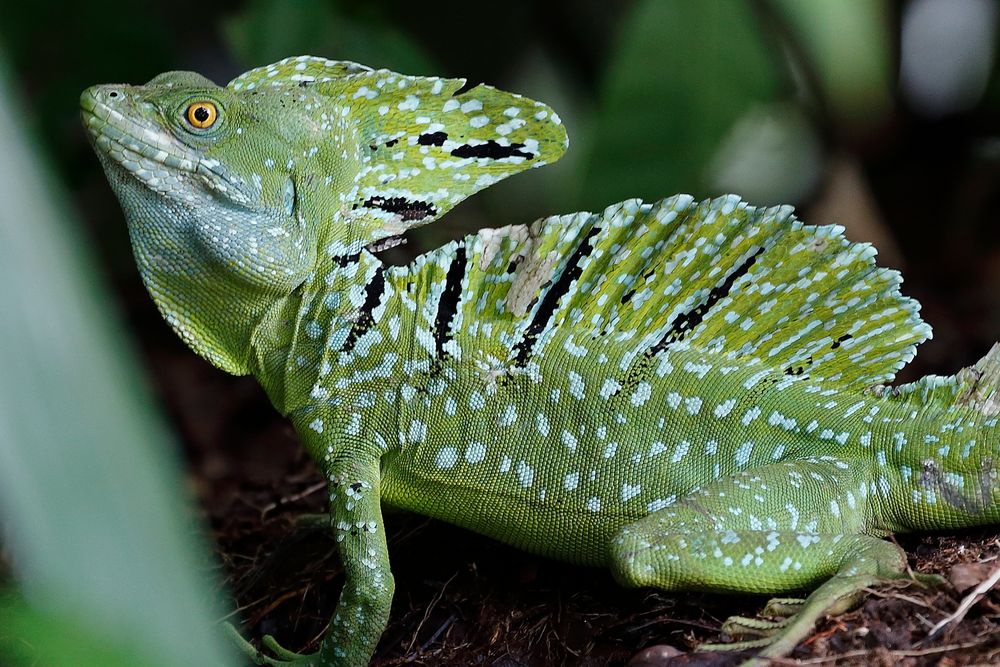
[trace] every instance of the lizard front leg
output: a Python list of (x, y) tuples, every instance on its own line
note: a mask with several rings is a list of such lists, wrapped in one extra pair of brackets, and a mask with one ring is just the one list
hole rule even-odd
[(378, 456), (369, 448), (355, 449), (352, 443), (340, 457), (322, 462), (328, 469), (331, 513), (330, 522), (338, 547), (345, 574), (345, 580), (337, 607), (318, 652), (310, 655), (298, 654), (284, 649), (269, 635), (262, 641), (278, 658), (273, 658), (262, 654), (243, 640), (239, 640), (244, 651), (259, 664), (322, 667), (367, 665), (387, 624), (394, 590), (394, 580), (390, 567), (380, 504), (380, 477)]

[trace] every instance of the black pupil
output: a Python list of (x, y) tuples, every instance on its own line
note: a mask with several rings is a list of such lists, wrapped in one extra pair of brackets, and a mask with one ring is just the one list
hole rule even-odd
[(202, 123), (206, 122), (210, 118), (210, 114), (207, 108), (203, 106), (200, 106), (195, 109), (193, 113), (194, 117), (197, 121)]

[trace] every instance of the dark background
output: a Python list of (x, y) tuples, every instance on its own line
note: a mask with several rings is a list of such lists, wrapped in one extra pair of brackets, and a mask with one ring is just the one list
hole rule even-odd
[[(324, 509), (320, 479), (252, 380), (225, 376), (192, 355), (161, 321), (134, 269), (121, 214), (80, 126), (76, 99), (85, 86), (108, 82), (141, 83), (166, 70), (195, 69), (222, 84), (244, 70), (304, 52), (412, 73), (468, 77), (548, 102), (563, 116), (571, 136), (571, 150), (559, 164), (510, 179), (457, 208), (448, 218), (412, 234), (405, 251), (411, 255), (481, 227), (526, 222), (540, 215), (598, 208), (634, 195), (653, 200), (682, 190), (703, 197), (736, 190), (755, 204), (794, 203), (807, 223), (845, 225), (849, 238), (877, 243), (883, 264), (903, 269), (905, 293), (918, 299), (936, 334), (900, 378), (952, 373), (982, 356), (1000, 334), (1000, 133), (1000, 78), (994, 63), (998, 8), (992, 1), (847, 2), (643, 0), (474, 3), (302, 1), (118, 3), (101, 0), (75, 4), (5, 3), (0, 7), (0, 41), (21, 94), (27, 122), (67, 189), (114, 292), (117, 306), (141, 349), (153, 389), (177, 427), (189, 465), (189, 482), (212, 528), (228, 584), (244, 607), (247, 633), (274, 632), (296, 649), (315, 639), (332, 609), (339, 571), (323, 536), (291, 530), (294, 515)], [(379, 651), (383, 661), (464, 664), (474, 656), (523, 664), (620, 660), (650, 642), (714, 638), (719, 619), (732, 612), (751, 613), (760, 601), (702, 596), (678, 599), (617, 590), (606, 575), (541, 561), (447, 527), (404, 516), (392, 518), (394, 563), (400, 583), (392, 626)]]

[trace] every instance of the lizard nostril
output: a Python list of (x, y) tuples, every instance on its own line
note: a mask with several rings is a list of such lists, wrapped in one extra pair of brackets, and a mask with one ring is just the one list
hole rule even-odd
[(109, 97), (114, 98), (118, 97), (119, 95), (120, 94), (116, 91), (112, 91), (109, 93)]

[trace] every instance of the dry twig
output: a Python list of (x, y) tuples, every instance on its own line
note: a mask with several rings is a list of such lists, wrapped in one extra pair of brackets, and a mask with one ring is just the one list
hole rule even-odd
[(937, 637), (947, 626), (959, 623), (965, 616), (971, 607), (984, 597), (1000, 580), (1000, 567), (996, 567), (993, 572), (970, 593), (961, 602), (955, 612), (938, 622), (931, 630), (928, 634), (927, 640), (931, 640)]

